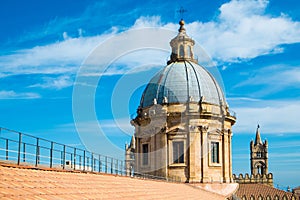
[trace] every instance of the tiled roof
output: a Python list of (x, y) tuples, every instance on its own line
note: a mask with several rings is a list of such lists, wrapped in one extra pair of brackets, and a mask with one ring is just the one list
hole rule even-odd
[(300, 186), (299, 186), (295, 188), (293, 189), (295, 190), (300, 190)]
[(20, 167), (18, 166), (1, 166), (0, 167), (0, 199), (53, 199), (57, 200), (61, 199), (65, 200), (88, 199), (200, 199), (224, 199), (224, 196), (209, 192), (202, 189), (193, 187), (187, 184), (181, 183), (172, 183), (161, 181), (148, 180), (126, 177), (102, 174), (87, 173), (60, 171), (54, 171)]
[(267, 185), (261, 184), (239, 184), (239, 187), (236, 193), (235, 192), (236, 196), (237, 196), (242, 199), (245, 195), (246, 199), (250, 199), (251, 195), (256, 199), (261, 195), (265, 200), (267, 196), (270, 196), (272, 200), (273, 199), (274, 199), (276, 195), (281, 199), (285, 194), (288, 199), (291, 199), (292, 195), (292, 193), (277, 189)]
[(226, 197), (230, 197), (237, 191), (239, 184), (237, 183), (228, 183), (224, 184), (208, 183), (192, 183), (193, 186), (196, 187), (209, 191), (219, 194)]

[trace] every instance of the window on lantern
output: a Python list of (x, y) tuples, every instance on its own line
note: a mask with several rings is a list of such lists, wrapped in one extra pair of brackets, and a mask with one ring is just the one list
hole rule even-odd
[(190, 58), (191, 58), (191, 47), (190, 46), (186, 46), (188, 47), (187, 50), (187, 57)]
[(143, 158), (142, 161), (143, 165), (148, 165), (148, 160), (149, 146), (148, 144), (143, 144), (142, 147)]
[(211, 162), (214, 163), (219, 163), (219, 142), (211, 142)]
[(180, 49), (179, 54), (180, 57), (184, 57), (184, 49), (183, 45), (180, 45), (180, 48), (179, 51)]
[(184, 163), (184, 142), (182, 141), (178, 141), (180, 142), (173, 142), (173, 163)]

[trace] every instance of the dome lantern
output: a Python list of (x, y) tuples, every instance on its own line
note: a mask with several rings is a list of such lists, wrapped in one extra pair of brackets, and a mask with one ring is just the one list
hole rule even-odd
[(178, 30), (178, 35), (170, 41), (170, 45), (172, 49), (172, 53), (171, 54), (170, 59), (167, 64), (178, 61), (182, 61), (186, 60), (191, 61), (197, 63), (197, 60), (194, 59), (194, 54), (193, 47), (195, 43), (195, 41), (189, 37), (186, 33), (184, 26), (185, 23), (183, 19), (181, 19), (179, 23), (180, 27)]

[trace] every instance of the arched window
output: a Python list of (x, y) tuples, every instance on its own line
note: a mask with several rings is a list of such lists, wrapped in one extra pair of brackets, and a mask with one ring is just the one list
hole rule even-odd
[(190, 57), (193, 58), (193, 56), (192, 47), (190, 46), (189, 45)]
[(265, 164), (262, 162), (257, 162), (256, 164), (255, 162), (256, 173), (262, 175), (265, 173)]
[(257, 167), (257, 174), (261, 174), (261, 166), (259, 164)]
[(262, 152), (257, 152), (256, 154), (257, 158), (261, 158), (262, 156)]
[(182, 45), (180, 45), (179, 54), (180, 57), (184, 57), (184, 46)]
[(187, 48), (187, 57), (190, 58), (191, 58), (191, 47), (189, 45)]

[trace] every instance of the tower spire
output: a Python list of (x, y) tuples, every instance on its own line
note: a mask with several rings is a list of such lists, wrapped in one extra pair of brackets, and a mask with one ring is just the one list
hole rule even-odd
[(258, 124), (256, 132), (255, 145), (260, 144), (262, 144), (260, 133), (260, 128), (259, 124)]

